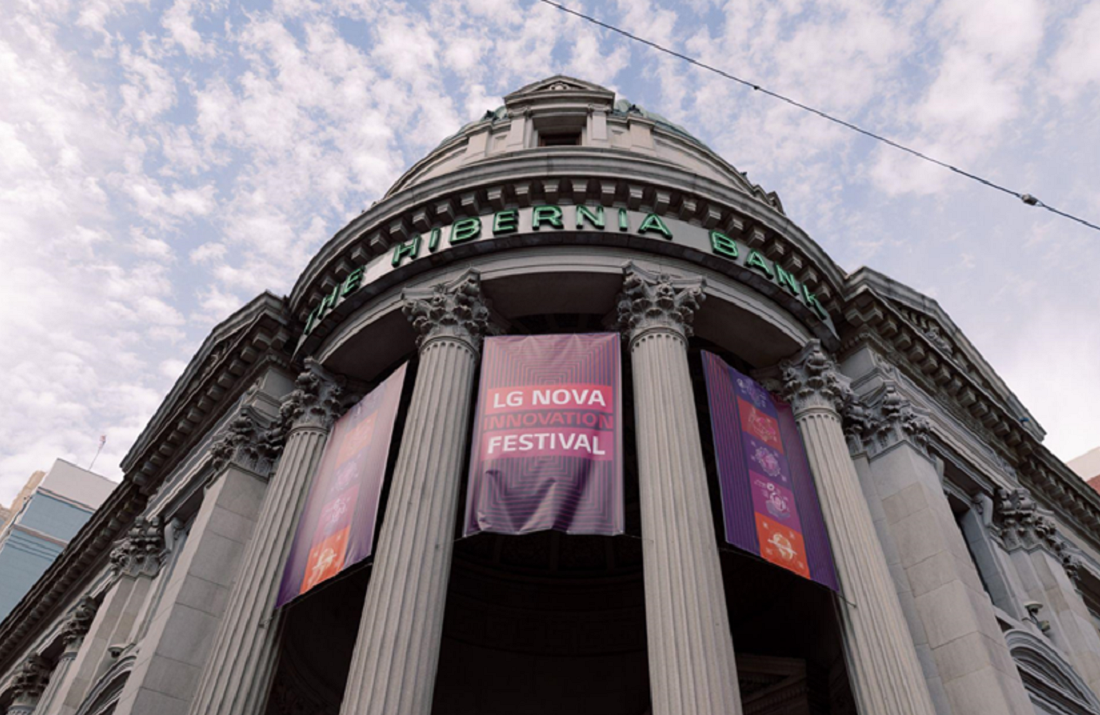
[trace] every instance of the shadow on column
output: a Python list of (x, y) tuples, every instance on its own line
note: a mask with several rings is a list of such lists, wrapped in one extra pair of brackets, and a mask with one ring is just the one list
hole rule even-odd
[[(459, 541), (455, 547), (447, 600), (442, 647), (434, 692), (433, 715), (647, 715), (650, 705), (637, 475), (634, 444), (630, 360), (624, 360), (626, 536), (613, 537), (572, 536), (546, 532), (518, 537), (483, 534)], [(697, 352), (703, 346), (745, 370), (752, 368), (714, 346), (693, 338), (690, 358), (730, 623), (737, 655), (738, 676), (746, 715), (854, 715), (832, 594), (823, 588), (721, 543), (722, 520), (714, 466), (709, 420)], [(285, 620), (280, 659), (267, 714), (297, 713), (338, 714), (370, 571), (366, 566), (292, 605)], [(544, 316), (517, 321), (514, 332), (587, 332), (601, 329), (596, 316)]]

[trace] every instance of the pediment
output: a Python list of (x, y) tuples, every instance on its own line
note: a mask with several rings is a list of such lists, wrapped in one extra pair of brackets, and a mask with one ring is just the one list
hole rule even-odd
[(610, 103), (614, 98), (614, 92), (596, 84), (565, 75), (559, 74), (529, 84), (503, 97), (507, 106), (524, 103), (534, 100), (551, 99), (556, 96), (572, 98), (586, 96), (594, 100), (600, 100)]
[(1045, 433), (1035, 419), (1007, 385), (953, 321), (937, 301), (873, 269), (863, 267), (851, 274), (848, 280), (848, 296), (855, 296), (858, 292), (869, 288), (889, 310), (891, 317), (885, 330), (892, 336), (904, 334), (911, 345), (916, 337), (924, 340), (932, 349), (909, 349), (910, 357), (919, 361), (930, 352), (938, 353), (937, 360), (951, 363), (974, 378), (982, 390), (996, 396), (1001, 403), (1034, 434), (1041, 438)]

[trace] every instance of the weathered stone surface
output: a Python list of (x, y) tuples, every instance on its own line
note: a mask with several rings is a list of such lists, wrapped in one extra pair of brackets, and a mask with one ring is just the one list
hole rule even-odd
[(646, 602), (646, 618), (653, 715), (716, 715), (742, 712), (733, 642), (728, 619), (686, 348), (691, 319), (702, 297), (702, 280), (650, 273), (631, 265), (626, 268), (622, 295), (618, 302), (619, 328), (630, 343), (630, 358), (633, 366)]
[(852, 461), (839, 413), (850, 401), (850, 390), (833, 361), (816, 341), (809, 342), (798, 355), (780, 364), (784, 394), (791, 405), (806, 447), (811, 468), (816, 477), (823, 515), (831, 538), (839, 582), (843, 594), (842, 621), (854, 696), (862, 713), (905, 715), (932, 715), (934, 711), (928, 689), (891, 575)]
[(406, 295), (405, 312), (419, 334), (420, 365), (409, 409), (390, 494), (340, 712), (345, 715), (430, 715), (453, 545), (453, 535), (473, 394), (474, 378), (482, 340), (489, 327), (489, 311), (480, 294), (479, 274), (471, 271), (455, 281), (435, 286), (428, 294)]

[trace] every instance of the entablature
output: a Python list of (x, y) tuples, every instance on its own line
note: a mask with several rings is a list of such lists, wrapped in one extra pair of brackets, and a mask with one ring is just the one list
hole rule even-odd
[[(398, 246), (419, 238), (429, 242), (434, 231), (466, 218), (484, 216), (507, 209), (546, 206), (582, 206), (650, 213), (664, 219), (675, 219), (695, 227), (723, 232), (759, 253), (812, 291), (829, 313), (841, 309), (837, 300), (846, 275), (814, 242), (784, 216), (744, 194), (657, 161), (631, 159), (627, 164), (612, 152), (579, 152), (556, 156), (534, 155), (480, 164), (459, 177), (445, 177), (417, 186), (380, 204), (345, 228), (319, 253), (303, 273), (289, 298), (292, 312), (303, 326), (312, 312), (349, 278)], [(670, 249), (657, 239), (648, 246), (666, 254)], [(443, 260), (442, 255), (429, 259), (433, 266)], [(608, 231), (608, 245), (618, 244)]]
[(164, 479), (203, 441), (223, 415), (264, 370), (271, 366), (287, 367), (291, 359), (284, 349), (291, 337), (283, 300), (265, 292), (214, 328), (122, 462), (125, 477), (0, 626), (0, 673), (10, 666), (10, 659), (25, 648), (24, 640), (38, 632), (44, 620), (54, 617), (69, 600), (69, 595), (95, 577), (97, 566), (107, 558), (112, 546), (146, 509), (150, 498)]
[[(982, 357), (934, 302), (866, 268), (854, 273), (847, 293), (840, 355), (848, 355), (869, 344), (882, 359), (909, 379), (936, 408), (955, 420), (991, 452), (995, 461), (1004, 461), (999, 470), (1011, 480), (1031, 489), (1037, 499), (1053, 510), (1079, 538), (1100, 547), (1100, 497), (1041, 443), (1044, 433)], [(897, 295), (899, 286), (912, 295), (905, 306), (885, 296), (883, 290)], [(912, 296), (918, 296), (927, 302), (924, 311), (914, 308)]]

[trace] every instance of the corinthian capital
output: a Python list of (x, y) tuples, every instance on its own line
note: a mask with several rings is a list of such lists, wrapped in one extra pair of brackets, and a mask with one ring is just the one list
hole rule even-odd
[[(280, 417), (283, 427), (288, 431), (304, 427), (318, 427), (327, 431), (341, 412), (342, 380), (327, 371), (313, 357), (307, 357), (304, 362), (304, 370), (298, 375), (295, 388), (280, 408)], [(264, 439), (275, 440), (275, 435)]]
[(39, 655), (33, 654), (24, 660), (13, 680), (11, 690), (13, 697), (12, 705), (32, 705), (38, 701), (49, 682), (50, 668), (48, 661)]
[(61, 635), (66, 649), (72, 649), (78, 648), (91, 626), (99, 606), (93, 598), (86, 596), (81, 598), (63, 626)]
[(685, 340), (692, 335), (692, 324), (695, 312), (704, 298), (705, 280), (701, 277), (681, 278), (662, 273), (653, 273), (629, 263), (624, 268), (624, 281), (617, 308), (617, 327), (628, 341), (632, 341), (644, 333), (654, 330), (662, 330), (675, 333)]
[(229, 463), (235, 463), (263, 477), (269, 476), (275, 461), (281, 452), (285, 439), (285, 430), (279, 425), (270, 425), (253, 406), (243, 406), (211, 448), (211, 454), (215, 472), (219, 472)]
[(139, 575), (156, 576), (165, 556), (165, 544), (163, 530), (160, 519), (156, 517), (149, 519), (138, 517), (124, 539), (120, 541), (110, 555), (110, 561), (116, 574), (125, 574), (135, 577)]
[(842, 414), (850, 401), (850, 391), (837, 369), (835, 361), (822, 350), (820, 342), (811, 339), (797, 355), (780, 363), (783, 397), (792, 407), (796, 414), (812, 408), (825, 408)]
[(463, 342), (476, 352), (480, 352), (481, 342), (490, 329), (490, 311), (481, 290), (480, 275), (476, 270), (470, 270), (452, 282), (437, 284), (427, 291), (408, 291), (403, 294), (403, 311), (417, 333), (417, 346), (422, 349), (429, 342), (436, 339), (446, 338)]
[(911, 441), (922, 450), (927, 446), (931, 430), (931, 424), (928, 419), (916, 412), (910, 401), (899, 393), (893, 385), (888, 385), (877, 405), (877, 418), (876, 431), (879, 448), (885, 448), (899, 441), (907, 439)]
[(1054, 522), (1040, 512), (1038, 506), (1027, 489), (1021, 488), (1011, 489), (997, 488), (995, 492), (993, 522), (995, 528), (999, 531), (1006, 550), (1011, 551), (1021, 548), (1043, 547), (1060, 556), (1064, 550), (1064, 542), (1058, 534)]

